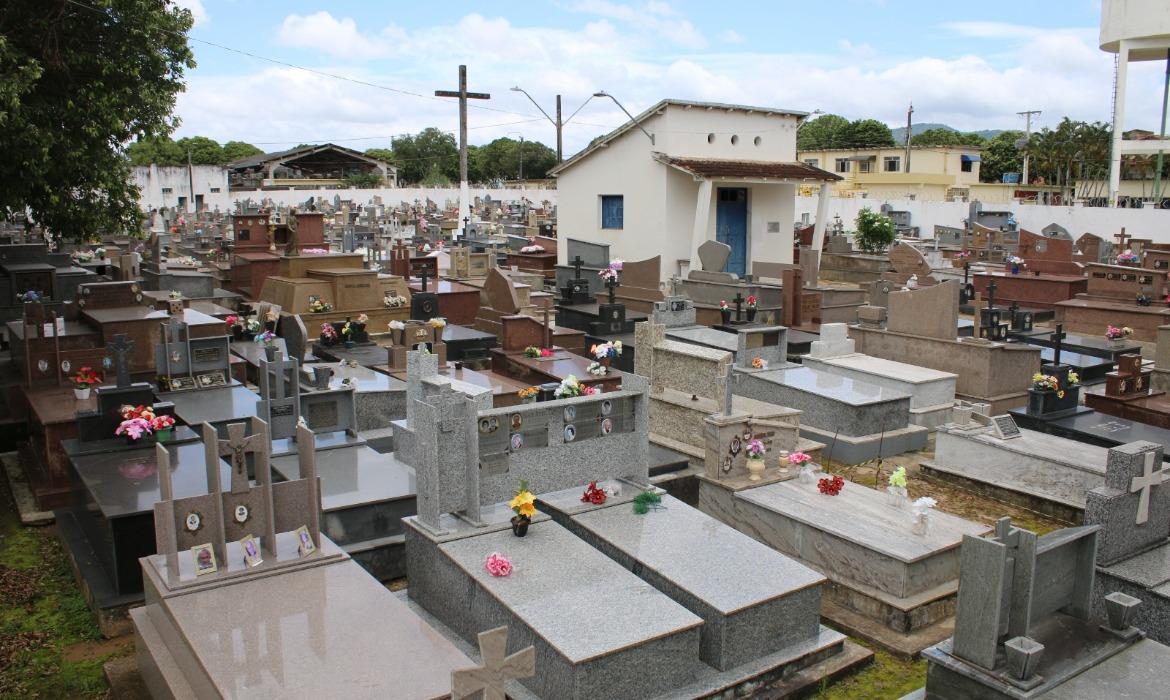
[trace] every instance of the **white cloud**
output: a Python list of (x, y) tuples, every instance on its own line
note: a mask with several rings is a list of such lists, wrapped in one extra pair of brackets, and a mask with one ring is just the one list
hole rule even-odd
[(202, 0), (176, 0), (177, 5), (191, 11), (194, 21), (193, 27), (205, 26), (210, 20), (210, 17), (203, 4)]
[[(381, 37), (364, 35), (358, 31), (355, 21), (348, 17), (336, 19), (328, 11), (319, 11), (310, 15), (289, 15), (284, 19), (277, 32), (277, 41), (286, 46), (314, 49), (328, 55), (351, 59), (369, 59), (384, 56), (390, 52), (388, 43)], [(392, 32), (392, 28), (388, 28), (387, 33)]]
[(639, 7), (612, 2), (608, 0), (581, 0), (570, 8), (577, 11), (620, 21), (650, 32), (674, 44), (693, 49), (705, 48), (708, 42), (704, 35), (688, 20), (678, 15), (672, 6), (660, 0), (652, 0)]
[(742, 44), (745, 40), (741, 35), (733, 29), (728, 29), (721, 32), (718, 36), (719, 40), (724, 43), (735, 44)]

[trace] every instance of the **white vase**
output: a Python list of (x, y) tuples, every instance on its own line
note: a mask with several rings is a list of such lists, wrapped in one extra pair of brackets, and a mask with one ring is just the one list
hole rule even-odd
[(905, 506), (908, 496), (906, 487), (887, 486), (888, 503), (892, 506), (899, 509)]
[(800, 466), (799, 479), (802, 484), (813, 484), (817, 480), (811, 464), (806, 462)]
[(87, 386), (88, 387), (82, 388), (74, 388), (75, 398), (80, 401), (89, 400), (91, 393), (91, 388)]
[(749, 481), (761, 481), (765, 468), (765, 463), (763, 459), (759, 459), (747, 458), (746, 463), (747, 469), (749, 473)]
[(915, 513), (912, 518), (912, 533), (919, 536), (924, 536), (927, 534), (929, 527), (929, 511), (919, 513)]

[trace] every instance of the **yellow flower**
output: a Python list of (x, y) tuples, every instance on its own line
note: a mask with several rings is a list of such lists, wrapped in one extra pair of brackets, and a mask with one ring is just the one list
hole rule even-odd
[(526, 506), (531, 508), (535, 498), (531, 492), (524, 490), (526, 491), (521, 491), (510, 501), (509, 506), (512, 509), (521, 512)]
[(531, 518), (535, 514), (536, 510), (532, 503), (521, 504), (517, 510), (518, 515), (527, 517)]

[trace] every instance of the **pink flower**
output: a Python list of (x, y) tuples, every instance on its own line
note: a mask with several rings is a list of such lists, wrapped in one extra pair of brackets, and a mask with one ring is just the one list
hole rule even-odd
[(582, 390), (582, 395), (588, 396), (591, 395), (595, 395), (601, 393), (598, 388), (590, 385), (583, 385)]
[(485, 564), (485, 568), (493, 577), (505, 577), (511, 574), (513, 567), (508, 558), (502, 554), (497, 552), (493, 552), (486, 557)]
[(143, 435), (152, 433), (150, 422), (142, 417), (136, 417), (121, 421), (114, 434), (119, 435), (127, 434), (132, 440), (139, 440)]
[(156, 471), (156, 465), (145, 462), (127, 462), (118, 467), (119, 474), (124, 478), (131, 481), (140, 481), (153, 475)]
[(811, 460), (811, 457), (805, 453), (801, 452), (793, 452), (788, 457), (789, 464), (797, 465), (802, 464), (807, 461)]

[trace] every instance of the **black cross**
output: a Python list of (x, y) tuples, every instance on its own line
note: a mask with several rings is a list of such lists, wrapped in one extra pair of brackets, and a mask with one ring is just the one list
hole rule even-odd
[(107, 345), (107, 350), (113, 354), (117, 381), (116, 385), (120, 388), (130, 387), (131, 383), (127, 354), (133, 349), (134, 343), (130, 341), (127, 334), (116, 334), (113, 341)]
[(615, 295), (616, 289), (619, 285), (617, 279), (612, 277), (606, 280), (605, 285), (608, 291), (609, 303), (612, 305), (616, 303)]
[(420, 273), (421, 285), (421, 292), (427, 292), (427, 287), (428, 277), (427, 270), (423, 269)]
[(738, 323), (741, 319), (741, 309), (742, 305), (745, 300), (742, 295), (738, 290), (735, 299), (736, 314), (735, 319)]
[(997, 286), (994, 280), (991, 280), (987, 286), (988, 298), (988, 311), (994, 309), (994, 297)]
[(574, 268), (575, 274), (575, 279), (581, 279), (581, 269), (583, 261), (578, 254), (574, 259), (572, 264)]
[(1014, 319), (1020, 308), (1017, 301), (1013, 300), (1009, 308), (1010, 319)]
[(970, 263), (968, 259), (967, 261), (965, 261), (963, 266), (964, 272), (964, 287), (966, 286), (969, 280)]
[(1053, 343), (1054, 355), (1053, 366), (1055, 367), (1060, 365), (1062, 342), (1066, 337), (1066, 335), (1063, 331), (1063, 324), (1057, 324), (1054, 331), (1050, 337)]

